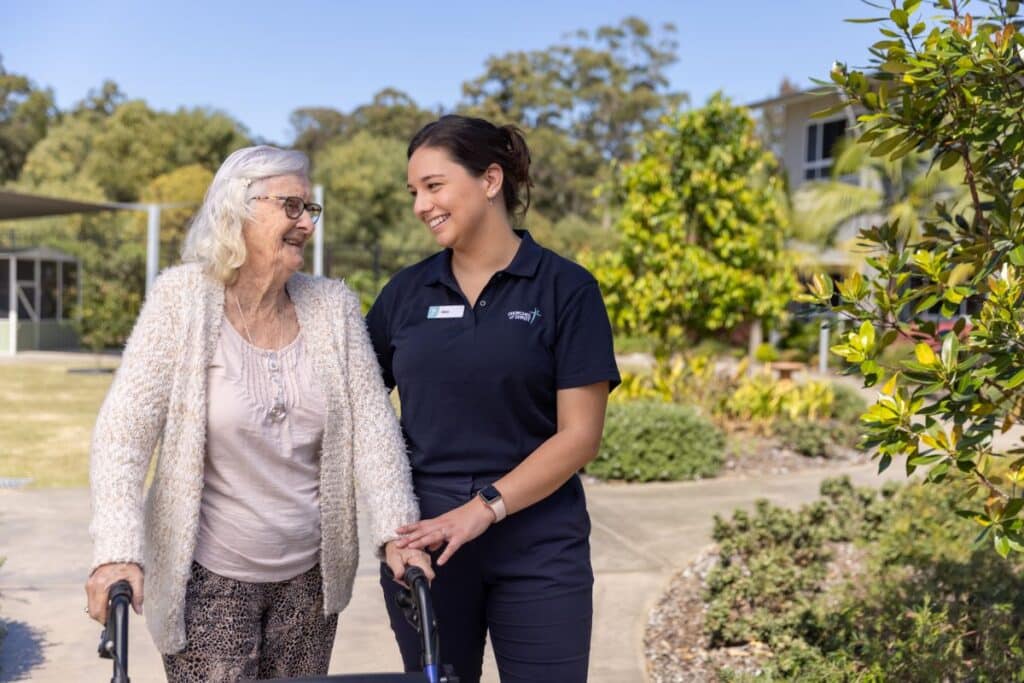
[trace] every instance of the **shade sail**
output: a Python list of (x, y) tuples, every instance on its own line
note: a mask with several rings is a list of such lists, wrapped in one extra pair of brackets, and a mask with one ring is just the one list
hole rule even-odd
[(128, 208), (122, 205), (111, 203), (98, 203), (28, 194), (0, 189), (0, 220), (5, 220), (40, 217), (81, 213), (91, 213)]

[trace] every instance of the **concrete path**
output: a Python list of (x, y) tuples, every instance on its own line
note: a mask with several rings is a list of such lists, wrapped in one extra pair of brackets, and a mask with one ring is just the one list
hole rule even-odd
[[(596, 683), (641, 683), (645, 678), (641, 639), (648, 612), (674, 572), (709, 543), (713, 514), (725, 514), (760, 497), (791, 507), (815, 498), (822, 478), (848, 472), (858, 484), (878, 484), (873, 464), (840, 470), (814, 471), (782, 476), (648, 485), (589, 484), (587, 492), (593, 525), (593, 562), (596, 574), (594, 629), (590, 680)], [(0, 650), (0, 681), (21, 680), (58, 683), (110, 680), (110, 663), (94, 655), (100, 629), (82, 613), (85, 600), (82, 586), (90, 557), (88, 494), (84, 489), (30, 491), (0, 490), (0, 555), (8, 558), (0, 571), (0, 616), (9, 632)], [(400, 670), (399, 656), (387, 624), (371, 552), (363, 549), (352, 603), (341, 618), (330, 670), (335, 673)], [(129, 674), (135, 683), (164, 681), (159, 659), (140, 618), (132, 618)], [(485, 657), (485, 682), (497, 682), (492, 656)]]

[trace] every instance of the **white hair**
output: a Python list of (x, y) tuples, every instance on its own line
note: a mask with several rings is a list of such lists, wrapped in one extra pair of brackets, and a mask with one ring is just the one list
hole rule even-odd
[(182, 261), (202, 263), (208, 273), (227, 285), (233, 282), (246, 257), (242, 228), (251, 215), (248, 200), (258, 194), (261, 181), (278, 176), (297, 176), (308, 178), (310, 161), (302, 152), (261, 145), (240, 149), (230, 154), (217, 171), (191, 224), (182, 249)]

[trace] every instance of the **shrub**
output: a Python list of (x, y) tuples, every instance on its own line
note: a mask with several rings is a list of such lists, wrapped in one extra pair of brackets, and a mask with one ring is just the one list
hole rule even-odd
[(588, 474), (604, 479), (618, 479), (630, 481), (681, 480), (715, 476), (722, 465), (724, 438), (716, 427), (690, 407), (658, 402), (637, 401), (624, 404), (613, 404), (609, 406), (601, 449), (596, 459), (586, 467)]
[(867, 411), (868, 405), (862, 394), (856, 389), (848, 385), (836, 382), (832, 385), (833, 399), (831, 417), (842, 423), (854, 426), (859, 425), (861, 416)]
[(724, 402), (735, 383), (734, 378), (726, 374), (716, 372), (713, 356), (694, 353), (688, 356), (678, 355), (667, 361), (663, 360), (656, 363), (648, 374), (622, 373), (622, 383), (610, 397), (612, 404), (642, 400), (671, 402), (697, 406), (709, 414), (716, 413), (716, 406)]
[(829, 419), (816, 421), (783, 419), (776, 422), (774, 426), (775, 434), (784, 445), (797, 452), (810, 457), (834, 457), (838, 454), (836, 446), (851, 448), (856, 446), (859, 439), (859, 434), (855, 425), (851, 425), (835, 419)]
[[(1024, 558), (1000, 559), (972, 541), (975, 535), (971, 522), (950, 517), (949, 510), (961, 504), (951, 492), (937, 497), (937, 489), (914, 484), (899, 489), (889, 486), (881, 492), (853, 488), (847, 478), (823, 483), (823, 499), (791, 512), (761, 501), (753, 513), (738, 510), (728, 522), (716, 517), (714, 536), (720, 547), (720, 563), (707, 577), (705, 631), (713, 647), (763, 641), (772, 649), (772, 657), (757, 680), (1024, 681)], [(839, 544), (854, 549), (855, 566), (846, 568), (834, 562)], [(750, 680), (724, 671), (723, 680)]]
[(740, 420), (764, 427), (774, 420), (780, 418), (813, 420), (831, 415), (833, 408), (833, 389), (830, 383), (818, 381), (799, 383), (788, 380), (777, 380), (767, 371), (741, 377), (735, 390), (719, 409), (724, 417)]
[(655, 346), (655, 342), (649, 338), (644, 336), (639, 336), (617, 335), (614, 341), (614, 347), (617, 354), (644, 353), (651, 353)]
[(779, 352), (777, 348), (771, 344), (767, 343), (762, 343), (755, 349), (754, 356), (757, 361), (761, 363), (770, 363), (779, 360)]
[(828, 457), (831, 453), (830, 449), (833, 442), (829, 423), (825, 421), (801, 421), (781, 420), (775, 424), (775, 434), (785, 446), (803, 455), (811, 457)]

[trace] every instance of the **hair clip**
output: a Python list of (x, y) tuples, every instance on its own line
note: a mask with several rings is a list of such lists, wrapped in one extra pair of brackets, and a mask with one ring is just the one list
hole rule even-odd
[(252, 179), (250, 178), (240, 178), (241, 182), (244, 188), (248, 188), (252, 183)]

